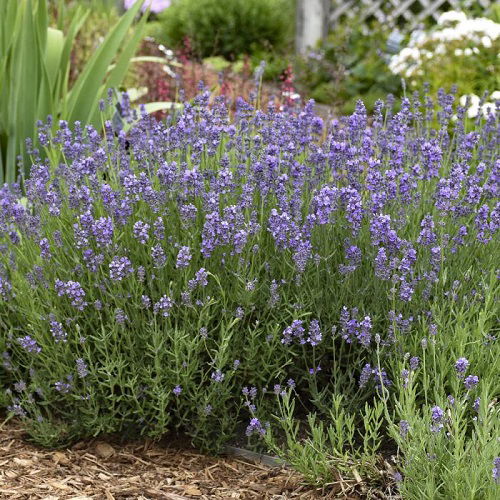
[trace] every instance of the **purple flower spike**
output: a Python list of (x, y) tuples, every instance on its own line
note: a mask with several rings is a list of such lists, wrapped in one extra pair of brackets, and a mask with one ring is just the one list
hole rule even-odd
[(465, 372), (466, 372), (469, 365), (469, 361), (466, 358), (462, 357), (457, 360), (455, 364), (455, 369), (458, 375), (460, 376), (464, 376)]
[(265, 427), (262, 425), (259, 419), (254, 417), (250, 421), (249, 425), (247, 427), (246, 431), (246, 435), (249, 437), (255, 434), (262, 436), (266, 433)]
[(42, 349), (38, 345), (36, 341), (28, 335), (17, 339), (18, 343), (20, 344), (23, 349), (30, 353), (36, 354), (40, 353)]
[(170, 311), (174, 304), (171, 298), (170, 298), (165, 295), (164, 294), (156, 304), (155, 302), (153, 309), (155, 314), (157, 314), (161, 313), (163, 317), (167, 317), (170, 315)]
[(471, 390), (475, 388), (478, 385), (479, 381), (479, 377), (475, 375), (470, 375), (465, 378), (464, 383), (465, 387), (467, 390)]
[(186, 246), (182, 246), (179, 251), (177, 258), (176, 267), (179, 268), (184, 268), (188, 266), (192, 258), (190, 247)]
[(126, 257), (114, 257), (109, 266), (110, 274), (110, 278), (115, 281), (120, 281), (122, 280), (134, 272), (131, 261)]

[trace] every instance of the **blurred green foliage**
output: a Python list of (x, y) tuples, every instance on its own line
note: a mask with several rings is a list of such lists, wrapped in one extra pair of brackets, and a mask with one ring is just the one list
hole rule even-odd
[(292, 2), (288, 0), (177, 0), (167, 9), (159, 15), (157, 22), (152, 23), (151, 34), (164, 43), (174, 48), (182, 47), (188, 38), (192, 54), (201, 58), (219, 55), (233, 61), (243, 54), (250, 54), (264, 50), (282, 50), (293, 40), (294, 16)]
[(352, 112), (358, 99), (362, 98), (370, 111), (377, 99), (384, 98), (388, 93), (397, 94), (401, 91), (400, 77), (392, 74), (387, 65), (386, 45), (389, 31), (379, 23), (363, 24), (354, 19), (338, 25), (318, 47), (305, 58), (298, 59), (296, 66), (298, 88), (319, 102), (339, 106), (344, 113)]

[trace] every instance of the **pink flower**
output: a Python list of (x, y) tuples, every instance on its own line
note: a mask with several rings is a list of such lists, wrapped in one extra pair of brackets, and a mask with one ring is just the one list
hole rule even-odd
[[(170, 6), (171, 0), (146, 0), (142, 6), (141, 10), (145, 11), (147, 7), (151, 7), (151, 12), (158, 13), (162, 11)], [(124, 0), (124, 6), (127, 10), (132, 7), (136, 0)]]

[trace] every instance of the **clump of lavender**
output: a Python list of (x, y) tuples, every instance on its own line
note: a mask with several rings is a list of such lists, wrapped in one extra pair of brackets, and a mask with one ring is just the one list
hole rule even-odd
[[(135, 119), (128, 100), (124, 103), (131, 124), (125, 132), (104, 116), (104, 131), (65, 122), (41, 126), (48, 155), (32, 154), (31, 176), (20, 186), (0, 186), (0, 350), (3, 364), (0, 381), (10, 411), (36, 422), (38, 415), (71, 425), (76, 435), (138, 427), (141, 432), (156, 437), (174, 427), (189, 433), (200, 446), (219, 449), (241, 427), (251, 436), (262, 435), (266, 428), (259, 419), (275, 414), (291, 398), (298, 399), (294, 419), (302, 410), (324, 412), (340, 389), (355, 412), (374, 416), (384, 404), (392, 416), (405, 404), (419, 415), (402, 412), (394, 434), (411, 448), (430, 419), (436, 443), (445, 437), (442, 428), (464, 409), (466, 440), (474, 439), (473, 425), (482, 425), (477, 390), (480, 381), (485, 408), (496, 354), (493, 326), (499, 215), (498, 112), (470, 125), (450, 94), (440, 93), (435, 104), (429, 96), (404, 98), (399, 111), (392, 107), (393, 99), (378, 103), (371, 118), (360, 102), (352, 116), (323, 121), (315, 114), (313, 102), (280, 110), (272, 102), (263, 111), (238, 98), (233, 114), (224, 100), (203, 92), (163, 123), (141, 113)], [(444, 402), (451, 388), (460, 388), (445, 410), (436, 406), (426, 415), (430, 393)], [(465, 350), (474, 363), (473, 375), (467, 359), (450, 357)], [(43, 388), (43, 404), (39, 393), (30, 394), (31, 388)], [(432, 484), (447, 484), (439, 477)]]

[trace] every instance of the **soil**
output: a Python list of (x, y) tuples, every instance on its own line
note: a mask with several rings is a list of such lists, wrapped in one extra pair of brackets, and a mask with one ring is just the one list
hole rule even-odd
[[(39, 448), (29, 443), (19, 422), (9, 421), (0, 424), (0, 499), (88, 500), (93, 499), (111, 500), (116, 499), (148, 500), (153, 499), (179, 500), (184, 498), (203, 499), (301, 499), (332, 498), (355, 499), (368, 498), (361, 482), (341, 478), (327, 489), (312, 488), (306, 485), (299, 474), (283, 467), (270, 467), (261, 463), (253, 463), (235, 456), (215, 457), (204, 455), (192, 449), (180, 448), (177, 444), (160, 443), (144, 440), (123, 445), (117, 441), (96, 439), (78, 442), (70, 448), (56, 451)], [(383, 498), (371, 492), (370, 498)]]

